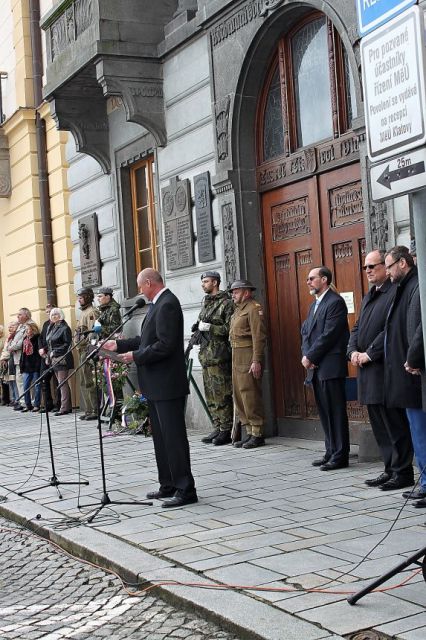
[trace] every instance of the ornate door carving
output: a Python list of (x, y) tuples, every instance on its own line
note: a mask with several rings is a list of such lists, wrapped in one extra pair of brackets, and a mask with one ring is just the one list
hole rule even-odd
[[(301, 353), (300, 327), (307, 314), (312, 300), (308, 293), (306, 278), (312, 268), (322, 263), (333, 269), (334, 281), (340, 293), (344, 293), (349, 305), (349, 322), (352, 327), (357, 315), (362, 297), (367, 288), (362, 269), (362, 262), (365, 249), (362, 199), (359, 164), (353, 164), (264, 194), (262, 198), (265, 257), (268, 286), (268, 297), (274, 379), (275, 404), (277, 418), (304, 418), (317, 417), (315, 404), (311, 390), (304, 385), (304, 371), (300, 363)], [(356, 402), (349, 402), (348, 407), (350, 418), (357, 420), (365, 418), (363, 411)], [(353, 378), (357, 373), (350, 369), (349, 374)]]

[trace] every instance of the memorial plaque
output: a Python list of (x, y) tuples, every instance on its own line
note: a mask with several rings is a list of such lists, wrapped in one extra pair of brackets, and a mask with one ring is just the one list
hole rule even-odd
[(97, 214), (93, 213), (79, 219), (78, 224), (78, 234), (80, 242), (80, 256), (82, 287), (95, 287), (101, 285), (101, 267), (99, 251), (99, 241), (97, 221)]
[(196, 216), (197, 228), (198, 252), (199, 262), (202, 263), (211, 261), (215, 259), (215, 252), (213, 234), (212, 209), (210, 183), (210, 176), (209, 172), (205, 172), (194, 177), (194, 192)]
[(167, 265), (170, 270), (174, 270), (194, 265), (193, 233), (191, 209), (191, 196), (190, 181), (187, 179), (181, 181), (176, 178), (170, 180), (170, 185), (161, 190), (162, 212), (166, 250)]

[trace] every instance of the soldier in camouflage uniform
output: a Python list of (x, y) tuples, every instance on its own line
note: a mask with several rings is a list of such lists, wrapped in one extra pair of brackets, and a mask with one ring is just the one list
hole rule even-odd
[[(86, 331), (91, 331), (96, 320), (99, 314), (93, 305), (94, 293), (92, 289), (88, 287), (84, 287), (77, 292), (77, 299), (80, 306), (81, 313), (77, 321), (76, 331), (77, 349), (79, 356), (79, 362), (82, 363), (88, 354), (88, 348), (90, 345), (90, 337), (81, 335)], [(93, 378), (93, 369), (90, 361), (80, 368), (80, 388), (81, 394), (84, 404), (85, 413), (79, 416), (79, 420), (93, 420), (97, 418), (97, 392)]]
[(214, 430), (208, 435), (202, 438), (203, 443), (212, 443), (217, 446), (226, 444), (231, 442), (231, 432), (233, 420), (232, 380), (231, 367), (231, 352), (228, 337), (230, 319), (234, 310), (234, 305), (227, 292), (220, 290), (220, 274), (215, 271), (207, 271), (201, 275), (202, 288), (206, 294), (202, 306), (195, 328), (202, 332), (204, 339), (200, 343), (199, 359), (202, 366), (206, 402), (212, 417)]
[(102, 287), (97, 294), (97, 298), (99, 307), (98, 308), (100, 315), (97, 321), (102, 326), (100, 334), (100, 338), (105, 339), (116, 329), (121, 325), (122, 320), (120, 312), (120, 305), (113, 297), (113, 289), (109, 287)]
[(231, 319), (229, 337), (232, 348), (232, 377), (234, 401), (241, 424), (246, 430), (246, 436), (239, 441), (234, 442), (234, 446), (250, 449), (264, 445), (264, 414), (261, 383), (266, 339), (266, 334), (261, 305), (252, 298), (255, 286), (246, 280), (238, 280), (231, 285), (231, 293), (236, 309)]

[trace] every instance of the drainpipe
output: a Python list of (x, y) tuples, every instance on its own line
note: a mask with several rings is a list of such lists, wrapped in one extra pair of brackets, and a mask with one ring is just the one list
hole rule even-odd
[(52, 229), (47, 160), (46, 123), (39, 113), (38, 108), (43, 103), (42, 90), (42, 79), (43, 71), (40, 20), (40, 0), (29, 0), (30, 18), (30, 29), (32, 49), (32, 60), (33, 82), (36, 124), (36, 137), (40, 206), (43, 244), (47, 298), (47, 302), (56, 305), (56, 285), (54, 263)]

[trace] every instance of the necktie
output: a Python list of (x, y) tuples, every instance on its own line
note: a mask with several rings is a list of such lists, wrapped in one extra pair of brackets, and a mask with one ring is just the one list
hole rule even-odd
[(316, 313), (319, 305), (320, 304), (320, 300), (318, 298), (315, 303), (314, 312), (314, 317)]

